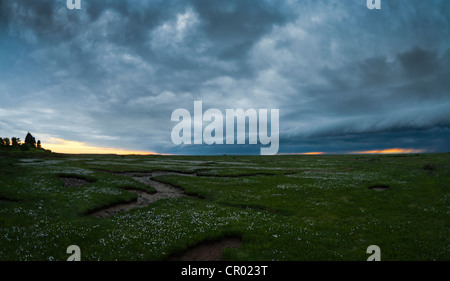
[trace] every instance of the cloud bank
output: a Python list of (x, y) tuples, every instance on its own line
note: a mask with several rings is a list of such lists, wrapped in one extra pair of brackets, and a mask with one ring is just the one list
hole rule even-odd
[(194, 100), (202, 100), (205, 108), (217, 108), (223, 111), (228, 108), (276, 108), (280, 110), (280, 153), (372, 151), (400, 147), (435, 152), (449, 151), (450, 121), (450, 2), (445, 0), (409, 0), (383, 1), (382, 10), (368, 10), (363, 0), (337, 1), (244, 1), (240, 0), (212, 1), (191, 0), (187, 1), (83, 1), (82, 10), (67, 10), (64, 1), (2, 0), (0, 4), (0, 131), (2, 136), (20, 136), (30, 131), (45, 141), (51, 137), (84, 143), (93, 147), (114, 147), (137, 151), (183, 154), (258, 154), (259, 148), (247, 145), (231, 146), (174, 146), (169, 135), (174, 125), (170, 120), (171, 112), (179, 107), (192, 111)]

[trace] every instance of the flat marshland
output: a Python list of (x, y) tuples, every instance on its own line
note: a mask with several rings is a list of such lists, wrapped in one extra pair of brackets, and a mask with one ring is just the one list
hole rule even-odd
[(82, 260), (166, 260), (176, 259), (198, 248), (222, 246), (217, 256), (203, 258), (252, 261), (291, 260), (367, 260), (366, 248), (373, 244), (380, 247), (382, 260), (450, 260), (450, 154), (359, 155), (279, 156), (126, 156), (104, 155), (30, 155), (24, 154), (0, 156), (0, 260), (65, 260), (70, 256), (66, 252), (68, 245), (80, 246)]

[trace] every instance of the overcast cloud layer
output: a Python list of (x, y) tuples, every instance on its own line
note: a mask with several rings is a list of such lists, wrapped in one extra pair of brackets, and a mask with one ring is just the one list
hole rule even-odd
[(167, 153), (188, 154), (259, 153), (258, 146), (174, 146), (170, 137), (174, 123), (169, 119), (173, 110), (179, 108), (193, 109), (194, 100), (203, 100), (203, 108), (217, 108), (225, 112), (225, 108), (278, 108), (280, 112), (280, 153), (319, 152), (345, 152), (399, 147), (421, 149), (431, 152), (448, 152), (450, 135), (450, 0), (382, 0), (382, 10), (367, 10), (365, 0), (331, 1), (310, 0), (294, 1), (244, 0), (198, 1), (137, 0), (121, 1), (82, 0), (82, 10), (67, 10), (65, 0), (0, 0), (0, 136), (24, 136), (28, 130), (44, 141), (51, 137), (84, 142), (90, 145)]

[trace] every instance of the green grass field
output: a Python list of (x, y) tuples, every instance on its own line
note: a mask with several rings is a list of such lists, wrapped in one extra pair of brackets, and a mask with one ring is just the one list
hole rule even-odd
[[(296, 260), (352, 260), (363, 261), (368, 258), (367, 247), (374, 244), (381, 247), (381, 260), (450, 260), (450, 154), (294, 156), (159, 156), (37, 155), (19, 154), (0, 156), (0, 260), (67, 260), (66, 248), (70, 245), (79, 245), (82, 260), (163, 260), (203, 242), (217, 240), (227, 237), (239, 237), (243, 243), (241, 247), (226, 249), (222, 255), (224, 260)], [(145, 206), (102, 218), (89, 215), (90, 211), (120, 203), (135, 200), (138, 195), (128, 190), (133, 189), (156, 193), (153, 188), (117, 172), (147, 172), (152, 171), (172, 171), (182, 173), (157, 176), (157, 181), (181, 188), (190, 196), (164, 199)], [(86, 184), (76, 187), (65, 187), (62, 177), (86, 180)], [(373, 186), (389, 186), (385, 191), (373, 190)]]

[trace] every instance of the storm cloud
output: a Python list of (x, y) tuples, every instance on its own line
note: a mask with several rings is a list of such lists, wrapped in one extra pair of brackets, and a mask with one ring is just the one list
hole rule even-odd
[(336, 1), (304, 0), (293, 1), (207, 0), (176, 1), (146, 0), (112, 1), (82, 0), (82, 10), (68, 10), (64, 0), (0, 0), (0, 136), (24, 136), (28, 130), (46, 142), (51, 137), (87, 143), (91, 145), (163, 153), (191, 154), (258, 153), (259, 148), (247, 145), (209, 146), (205, 145), (177, 146), (172, 144), (170, 136), (174, 124), (170, 119), (172, 111), (184, 107), (192, 112), (194, 100), (202, 100), (204, 108), (216, 108), (224, 111), (228, 108), (278, 108), (280, 113), (280, 153), (296, 153), (318, 151), (339, 153), (397, 147), (421, 149), (431, 152), (449, 152), (450, 119), (450, 2), (445, 0), (404, 0), (382, 1), (382, 10), (368, 10), (365, 0)]

